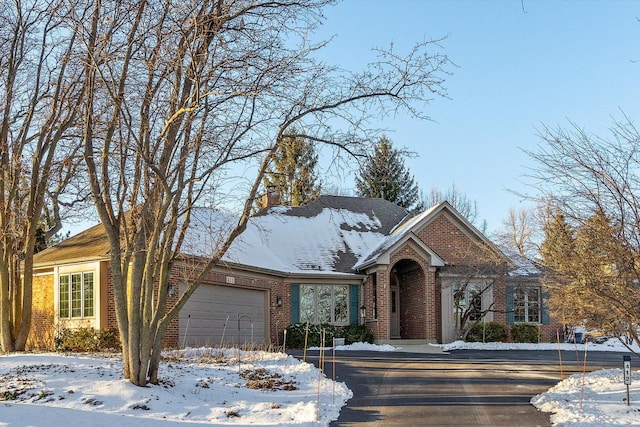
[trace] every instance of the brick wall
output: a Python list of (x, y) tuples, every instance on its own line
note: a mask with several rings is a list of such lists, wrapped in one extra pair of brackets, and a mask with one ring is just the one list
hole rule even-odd
[(374, 333), (375, 338), (381, 340), (388, 340), (390, 337), (390, 304), (389, 275), (390, 271), (388, 266), (379, 266), (377, 272), (376, 288), (377, 294), (377, 320)]
[(380, 339), (378, 329), (378, 322), (377, 318), (379, 315), (379, 303), (375, 300), (381, 297), (374, 295), (374, 290), (377, 285), (377, 279), (379, 276), (379, 272), (374, 272), (365, 279), (362, 289), (362, 303), (364, 306), (366, 311), (366, 315), (365, 319), (361, 319), (374, 336), (374, 339)]
[(400, 330), (402, 339), (425, 339), (427, 336), (427, 316), (429, 301), (433, 299), (433, 295), (429, 295), (425, 288), (425, 278), (423, 272), (419, 269), (406, 273), (402, 273), (399, 282), (400, 322)]
[(32, 320), (30, 333), (27, 342), (27, 349), (52, 350), (54, 346), (55, 327), (54, 314), (54, 279), (53, 272), (50, 274), (33, 276), (33, 291)]
[(480, 241), (470, 238), (474, 233), (457, 222), (454, 224), (453, 219), (445, 214), (440, 214), (422, 229), (418, 231), (417, 235), (423, 242), (433, 250), (448, 264), (460, 265), (471, 264), (485, 260), (487, 255), (478, 244)]
[[(291, 287), (289, 282), (277, 281), (271, 283), (271, 290), (269, 299), (270, 321), (270, 332), (269, 336), (271, 343), (279, 346), (283, 344), (283, 330), (290, 324), (291, 316)], [(282, 301), (282, 306), (277, 306), (277, 297), (280, 297)]]

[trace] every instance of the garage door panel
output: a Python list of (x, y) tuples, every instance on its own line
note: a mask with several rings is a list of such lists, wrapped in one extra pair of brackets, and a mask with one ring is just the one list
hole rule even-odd
[(180, 344), (184, 343), (189, 346), (213, 345), (211, 346), (242, 344), (250, 342), (261, 343), (265, 341), (267, 323), (266, 318), (266, 291), (231, 287), (218, 285), (201, 285), (186, 303), (179, 316), (180, 320)]

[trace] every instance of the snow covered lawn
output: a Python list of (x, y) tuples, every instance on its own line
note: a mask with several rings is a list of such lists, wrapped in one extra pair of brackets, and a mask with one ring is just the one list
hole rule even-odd
[[(161, 366), (161, 385), (138, 388), (122, 379), (122, 365), (118, 357), (47, 354), (16, 354), (0, 356), (0, 427), (18, 427), (63, 425), (67, 427), (93, 426), (144, 427), (203, 424), (244, 426), (255, 425), (326, 426), (338, 417), (340, 410), (353, 395), (345, 384), (334, 382), (323, 375), (312, 365), (280, 353), (244, 352), (237, 350), (188, 349), (166, 354), (166, 361)], [(626, 406), (626, 392), (621, 369), (608, 369), (581, 375), (571, 376), (545, 392), (531, 399), (531, 403), (541, 410), (553, 413), (551, 420), (554, 425), (562, 427), (624, 425), (640, 425), (640, 372), (633, 371), (631, 390), (631, 406)], [(558, 350), (558, 344), (467, 343), (456, 342), (440, 346), (444, 352), (457, 349), (494, 350)], [(621, 343), (611, 340), (602, 344), (586, 344), (587, 351), (628, 351)], [(336, 347), (337, 352), (352, 350), (397, 351), (395, 347), (364, 344)], [(584, 356), (585, 345), (562, 343), (560, 349), (573, 350)], [(632, 370), (640, 364), (632, 356)]]
[(627, 406), (626, 401), (626, 387), (623, 381), (623, 373), (621, 369), (609, 369), (597, 371), (584, 375), (573, 375), (545, 392), (532, 398), (531, 403), (540, 410), (547, 412), (552, 412), (551, 419), (552, 424), (556, 426), (585, 426), (640, 425), (640, 372), (632, 372), (632, 383), (630, 387), (631, 405)]
[(340, 409), (353, 394), (343, 383), (336, 383), (322, 375), (314, 366), (281, 353), (255, 352), (243, 352), (238, 350), (188, 349), (167, 354), (166, 361), (161, 364), (161, 385), (140, 388), (122, 379), (122, 364), (119, 357), (109, 357), (48, 354), (13, 354), (0, 357), (0, 426), (43, 426), (62, 425), (66, 427), (85, 426), (147, 426), (207, 424), (220, 425), (274, 425), (325, 426), (338, 417)]

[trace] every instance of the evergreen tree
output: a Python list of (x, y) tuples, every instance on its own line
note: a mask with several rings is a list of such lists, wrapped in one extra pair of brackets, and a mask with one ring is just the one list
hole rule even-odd
[(540, 256), (543, 264), (559, 272), (564, 272), (568, 271), (575, 254), (575, 245), (573, 229), (567, 222), (563, 214), (557, 212), (544, 226), (544, 240), (540, 247)]
[(315, 168), (318, 162), (318, 156), (312, 143), (295, 135), (295, 130), (284, 137), (274, 158), (263, 179), (263, 184), (265, 188), (271, 187), (278, 191), (281, 199), (280, 204), (287, 206), (302, 206), (314, 200), (319, 196), (321, 188)]
[[(575, 237), (570, 243), (562, 241), (564, 232), (551, 234), (545, 243), (545, 252), (541, 253), (547, 264), (557, 269), (562, 275), (551, 273), (545, 277), (546, 284), (553, 289), (551, 300), (551, 308), (562, 316), (565, 323), (576, 325), (584, 324), (587, 328), (598, 329), (605, 333), (620, 336), (629, 334), (637, 338), (637, 330), (629, 327), (628, 321), (637, 326), (639, 320), (640, 298), (640, 290), (637, 285), (638, 279), (637, 267), (638, 263), (637, 254), (621, 238), (621, 228), (607, 216), (603, 210), (599, 209), (593, 215), (585, 220), (576, 230)], [(565, 224), (564, 228), (556, 227), (555, 231), (568, 229)], [(553, 221), (561, 225), (561, 219)], [(555, 244), (555, 251), (552, 255), (552, 248)]]
[(413, 177), (405, 167), (402, 152), (394, 148), (390, 140), (383, 136), (374, 147), (373, 155), (369, 156), (361, 166), (356, 181), (357, 192), (360, 196), (385, 199), (405, 208), (411, 208), (419, 199), (419, 189)]
[(558, 212), (550, 216), (543, 226), (544, 234), (544, 239), (540, 247), (540, 257), (542, 264), (549, 268), (545, 273), (543, 280), (545, 287), (551, 290), (548, 302), (551, 309), (563, 324), (572, 324), (574, 318), (577, 294), (574, 286), (575, 282), (571, 276), (576, 259), (576, 251), (575, 234), (573, 228), (568, 224), (564, 215)]

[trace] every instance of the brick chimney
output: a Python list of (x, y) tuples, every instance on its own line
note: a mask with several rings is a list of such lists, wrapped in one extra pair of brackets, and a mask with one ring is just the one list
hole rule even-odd
[(265, 192), (262, 197), (262, 207), (267, 208), (280, 205), (281, 202), (279, 190), (274, 186), (268, 186)]

